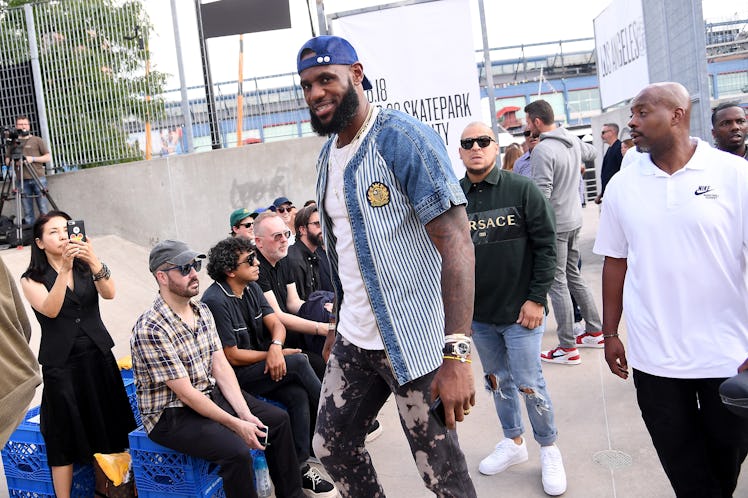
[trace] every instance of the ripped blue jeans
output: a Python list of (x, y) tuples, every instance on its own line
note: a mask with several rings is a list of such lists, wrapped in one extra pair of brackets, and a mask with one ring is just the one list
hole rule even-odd
[(524, 431), (521, 413), (520, 394), (524, 397), (535, 440), (541, 445), (549, 445), (555, 442), (557, 434), (551, 400), (548, 394), (540, 360), (541, 340), (545, 325), (545, 319), (543, 324), (532, 330), (517, 324), (498, 325), (476, 322), (472, 323), (473, 339), (483, 367), (485, 384), (488, 391), (492, 393), (496, 409), (505, 437), (510, 438), (520, 437)]

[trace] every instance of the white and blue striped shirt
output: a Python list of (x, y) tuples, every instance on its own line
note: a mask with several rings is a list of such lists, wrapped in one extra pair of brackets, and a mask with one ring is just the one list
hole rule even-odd
[[(444, 143), (432, 129), (414, 118), (397, 111), (381, 109), (344, 171), (344, 198), (357, 261), (379, 332), (395, 376), (401, 385), (431, 372), (441, 365), (444, 340), (444, 313), (441, 292), (441, 259), (425, 228), (426, 224), (455, 205), (463, 205), (467, 202), (453, 171)], [(341, 283), (337, 242), (336, 228), (325, 208), (330, 151), (338, 137), (334, 134), (323, 148), (318, 163), (317, 197), (339, 305), (345, 307), (344, 293), (345, 283)]]

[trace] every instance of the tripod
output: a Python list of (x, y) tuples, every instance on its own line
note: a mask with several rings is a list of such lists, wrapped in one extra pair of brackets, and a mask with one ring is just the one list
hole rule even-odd
[[(15, 214), (13, 218), (14, 228), (17, 234), (17, 239), (22, 245), (23, 237), (23, 215), (22, 198), (43, 196), (47, 198), (53, 209), (58, 210), (57, 205), (49, 194), (48, 189), (42, 184), (38, 175), (32, 165), (28, 163), (22, 153), (22, 147), (20, 152), (12, 151), (10, 155), (11, 160), (2, 179), (3, 183), (2, 190), (0, 190), (0, 212), (1, 214), (6, 201), (14, 200)], [(23, 181), (34, 181), (40, 194), (24, 194)], [(24, 173), (28, 173), (31, 178), (24, 179)], [(33, 203), (31, 208), (33, 212)]]

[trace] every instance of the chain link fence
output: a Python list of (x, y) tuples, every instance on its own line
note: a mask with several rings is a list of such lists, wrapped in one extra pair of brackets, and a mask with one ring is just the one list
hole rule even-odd
[[(187, 125), (191, 123), (194, 151), (212, 149), (207, 101), (204, 86), (187, 87), (188, 103), (183, 107), (180, 89), (165, 91), (166, 74), (151, 70), (148, 38), (152, 28), (142, 1), (113, 2), (108, 0), (66, 0), (29, 3), (20, 7), (4, 9), (0, 16), (0, 127), (13, 128), (17, 116), (29, 116), (32, 134), (42, 136), (53, 151), (49, 170), (64, 171), (187, 152)], [(241, 145), (313, 135), (296, 73), (244, 80), (243, 85)], [(238, 146), (238, 123), (237, 82), (217, 82), (214, 87), (220, 147)]]
[[(143, 0), (66, 0), (36, 2), (0, 11), (0, 126), (12, 127), (18, 115), (30, 117), (32, 133), (42, 136), (51, 147), (54, 170), (63, 171), (209, 149), (213, 148), (205, 87), (200, 85), (187, 86), (185, 100), (181, 89), (165, 89), (168, 75), (150, 68), (149, 35), (161, 49), (175, 48), (175, 38), (155, 36)], [(216, 82), (214, 87), (218, 145), (223, 148), (313, 135), (297, 74), (285, 74), (245, 79), (240, 87), (236, 81)], [(744, 50), (745, 24), (741, 21), (731, 40), (708, 39), (721, 50)], [(733, 86), (744, 91), (745, 75), (744, 71), (719, 76), (714, 82), (719, 86)], [(517, 84), (517, 76), (527, 74), (527, 67), (519, 68), (515, 60), (504, 84)], [(732, 26), (716, 23), (707, 27), (707, 37), (722, 34)], [(578, 53), (563, 55), (563, 68)], [(522, 53), (518, 60), (528, 65), (527, 53)], [(481, 86), (485, 88), (485, 77), (481, 74)], [(592, 59), (583, 62), (594, 66)], [(241, 87), (242, 99), (237, 99)]]

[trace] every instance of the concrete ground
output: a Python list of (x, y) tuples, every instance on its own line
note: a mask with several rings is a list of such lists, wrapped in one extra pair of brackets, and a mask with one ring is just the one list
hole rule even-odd
[[(586, 498), (668, 497), (673, 495), (639, 414), (632, 380), (624, 381), (612, 375), (604, 362), (602, 350), (582, 349), (582, 365), (574, 366), (544, 364), (543, 368), (553, 402), (559, 434), (558, 444), (563, 454), (569, 488), (564, 496)], [(480, 460), (492, 451), (495, 444), (502, 436), (491, 398), (483, 388), (481, 367), (476, 356), (473, 365), (477, 389), (477, 404), (465, 422), (458, 425), (460, 440), (479, 496), (545, 497), (540, 479), (539, 447), (532, 439), (530, 427), (525, 414), (530, 460), (495, 476), (482, 476), (477, 470)], [(116, 342), (114, 353), (118, 357), (128, 354), (128, 341), (132, 325), (141, 312), (151, 304), (158, 288), (147, 270), (148, 249), (114, 236), (96, 237), (91, 239), (98, 254), (110, 267), (117, 286), (117, 297), (112, 301), (102, 301), (102, 316)], [(432, 496), (422, 485), (400, 426), (394, 402), (390, 399), (381, 412), (379, 419), (385, 429), (383, 435), (368, 446), (386, 493), (392, 497), (418, 498)], [(600, 306), (602, 258), (591, 253), (599, 217), (597, 205), (591, 204), (585, 210), (585, 222), (581, 239), (584, 275)], [(18, 278), (30, 261), (28, 248), (0, 250), (0, 256)], [(543, 342), (545, 350), (557, 345), (552, 312)], [(744, 471), (734, 496), (748, 496), (748, 476)], [(38, 351), (39, 328), (31, 309), (26, 306), (34, 328), (32, 347)], [(201, 271), (202, 291), (211, 283), (206, 272)], [(8, 496), (4, 477), (0, 482), (0, 496)], [(34, 404), (38, 404), (42, 392), (39, 388)]]

